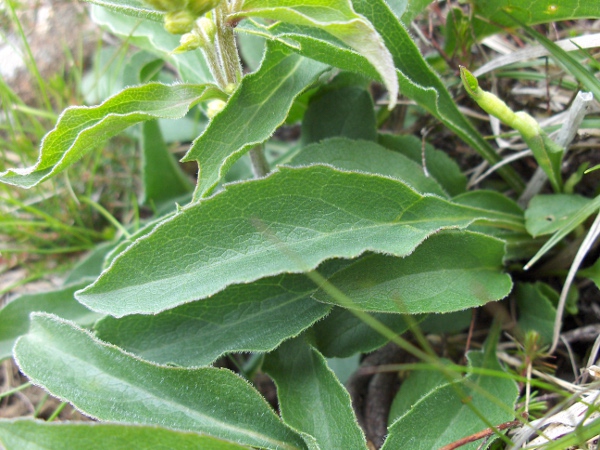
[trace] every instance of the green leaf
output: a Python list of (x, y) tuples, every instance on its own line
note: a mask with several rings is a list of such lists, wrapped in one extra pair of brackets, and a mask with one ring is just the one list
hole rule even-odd
[(107, 139), (117, 134), (136, 123), (156, 118), (182, 118), (192, 106), (205, 99), (221, 95), (219, 89), (211, 85), (191, 85), (187, 84), (165, 85), (158, 83), (150, 83), (142, 86), (127, 88), (96, 107), (69, 107), (62, 113), (54, 129), (47, 134), (42, 141), (39, 159), (34, 166), (22, 169), (11, 169), (0, 174), (0, 181), (25, 188), (30, 188), (53, 176), (73, 164), (85, 154)]
[(552, 195), (538, 195), (532, 198), (525, 213), (525, 225), (528, 232), (534, 237), (550, 234), (554, 233), (563, 228), (576, 212), (594, 200), (577, 195), (557, 194)]
[(551, 295), (558, 297), (557, 293), (553, 291), (551, 287), (540, 282), (534, 284), (524, 283), (518, 283), (515, 290), (519, 314), (518, 324), (520, 329), (524, 332), (532, 330), (537, 332), (540, 336), (543, 344), (549, 344), (552, 342), (554, 325), (556, 314), (556, 309), (548, 297), (549, 291)]
[(327, 32), (364, 57), (369, 64), (376, 69), (389, 92), (391, 108), (395, 105), (398, 94), (398, 82), (392, 57), (380, 36), (369, 21), (354, 11), (350, 0), (286, 0), (244, 0), (238, 18), (252, 16), (286, 22), (291, 24), (317, 28)]
[(339, 89), (329, 90), (312, 97), (302, 123), (302, 140), (303, 144), (318, 142), (324, 139), (337, 136), (343, 136), (350, 139), (361, 139), (373, 141), (377, 140), (376, 120), (373, 101), (370, 94), (366, 89), (356, 86), (345, 86)]
[(350, 396), (328, 366), (323, 356), (316, 350), (308, 345), (302, 337), (284, 343), (274, 352), (266, 357), (263, 368), (276, 383), (281, 415), (284, 421), (297, 430), (314, 437), (321, 449), (366, 449), (365, 437), (358, 424), (352, 408)]
[(399, 181), (374, 175), (342, 172), (329, 167), (313, 166), (300, 168), (282, 168), (263, 179), (227, 186), (223, 192), (184, 208), (172, 218), (163, 222), (144, 238), (137, 241), (117, 257), (95, 283), (77, 294), (77, 298), (92, 309), (109, 313), (117, 317), (137, 313), (154, 314), (181, 304), (209, 296), (234, 283), (246, 283), (263, 277), (286, 272), (302, 272), (314, 268), (322, 261), (336, 257), (351, 258), (370, 250), (401, 256), (409, 254), (428, 236), (444, 228), (464, 228), (477, 219), (497, 220), (499, 225), (521, 229), (522, 223), (507, 215), (481, 209), (455, 205), (438, 197), (420, 195)]
[(107, 255), (118, 244), (115, 242), (106, 242), (98, 245), (77, 263), (73, 269), (63, 281), (63, 285), (67, 285), (82, 281), (83, 279), (96, 278), (102, 271), (104, 262)]
[(431, 0), (385, 0), (389, 7), (400, 21), (407, 27), (410, 27), (410, 24), (415, 18), (419, 14), (433, 1)]
[(23, 419), (14, 420), (0, 420), (0, 441), (7, 450), (59, 450), (72, 449), (103, 450), (107, 449), (116, 450), (153, 450), (163, 448), (168, 448), (180, 450), (233, 450), (248, 449), (248, 447), (191, 432), (176, 431), (153, 426), (128, 425), (105, 423), (81, 422), (47, 422), (39, 420)]
[(164, 14), (161, 12), (154, 9), (145, 2), (136, 0), (85, 0), (86, 2), (106, 8), (117, 13), (126, 15), (142, 19), (146, 19), (162, 23)]
[(570, 215), (562, 224), (561, 228), (556, 231), (551, 237), (525, 266), (526, 271), (536, 262), (553, 247), (584, 221), (591, 215), (598, 211), (600, 207), (600, 195), (588, 203), (582, 206)]
[[(436, 149), (431, 144), (425, 144), (425, 163), (427, 170), (431, 177), (439, 183), (451, 196), (455, 196), (465, 192), (466, 189), (467, 179), (454, 159), (444, 152)], [(378, 143), (387, 148), (402, 154), (421, 166), (421, 172), (423, 159), (422, 150), (422, 142), (416, 136), (408, 135), (402, 135), (380, 134), (378, 137)]]
[[(353, 0), (354, 9), (372, 22), (379, 33), (383, 36), (387, 47), (393, 55), (399, 78), (401, 92), (429, 111), (445, 125), (470, 145), (485, 159), (492, 164), (498, 162), (500, 158), (493, 149), (462, 114), (458, 109), (451, 96), (440, 79), (423, 58), (420, 51), (406, 30), (398, 21), (382, 0)], [(497, 171), (517, 191), (522, 191), (523, 183), (519, 176), (509, 166), (504, 166)]]
[[(448, 377), (444, 372), (438, 369), (431, 370), (417, 370), (411, 373), (402, 383), (392, 403), (389, 414), (388, 423), (390, 425), (400, 417), (409, 412), (410, 410), (420, 399), (436, 389), (448, 384)], [(453, 363), (446, 359), (441, 359), (438, 361), (447, 364)]]
[(180, 36), (168, 33), (164, 28), (162, 21), (162, 14), (159, 22), (148, 20), (142, 20), (114, 11), (94, 5), (91, 9), (91, 16), (94, 22), (100, 25), (123, 40), (149, 52), (172, 64), (176, 67), (183, 82), (190, 83), (206, 83), (215, 81), (200, 50), (176, 54), (172, 53), (179, 45)]
[(55, 316), (37, 313), (32, 315), (30, 332), (19, 339), (15, 347), (15, 357), (20, 368), (36, 385), (40, 385), (53, 395), (71, 403), (85, 414), (102, 420), (163, 426), (177, 430), (198, 432), (246, 445), (272, 449), (304, 448), (302, 440), (278, 419), (264, 399), (245, 380), (225, 369), (209, 368), (187, 369), (159, 366), (140, 360), (111, 345), (103, 343), (85, 331)]
[(250, 284), (234, 285), (208, 299), (184, 305), (154, 316), (134, 315), (119, 319), (107, 317), (96, 324), (95, 328), (98, 338), (112, 343), (145, 359), (159, 363), (169, 363), (184, 366), (197, 366), (209, 364), (225, 353), (251, 351), (262, 352), (273, 350), (284, 340), (297, 335), (328, 313), (331, 308), (310, 298), (310, 294), (316, 290), (316, 286), (304, 275), (281, 275), (274, 277), (262, 279)]
[[(385, 345), (390, 340), (364, 322), (350, 311), (340, 307), (334, 307), (331, 313), (324, 319), (316, 323), (311, 330), (311, 336), (318, 350), (329, 358), (344, 358), (359, 353), (369, 353)], [(399, 335), (408, 330), (409, 327), (402, 314), (373, 313), (372, 316)], [(416, 316), (411, 319), (417, 323), (424, 318)]]
[(502, 261), (504, 254), (504, 242), (491, 237), (469, 232), (441, 232), (430, 237), (411, 254), (403, 258), (377, 254), (364, 257), (333, 275), (329, 281), (347, 296), (349, 300), (334, 298), (322, 288), (312, 296), (319, 301), (367, 311), (386, 312), (396, 312), (404, 314), (439, 313), (456, 311), (478, 306), (503, 298), (509, 293), (512, 287), (510, 276), (502, 272)]
[(312, 144), (304, 148), (291, 160), (290, 165), (295, 166), (300, 166), (317, 163), (329, 164), (337, 168), (345, 170), (376, 174), (392, 177), (405, 183), (418, 192), (423, 194), (432, 193), (447, 198), (448, 196), (439, 184), (432, 178), (426, 176), (420, 166), (410, 159), (397, 152), (390, 151), (371, 141), (355, 140), (344, 138), (331, 138), (316, 144)]
[[(430, 391), (429, 385), (423, 387), (420, 399), (407, 411), (395, 421), (389, 429), (389, 434), (382, 450), (402, 449), (421, 450), (433, 450), (487, 428), (514, 419), (514, 406), (519, 392), (515, 382), (505, 377), (472, 373), (466, 376), (463, 380), (445, 383)], [(470, 367), (504, 372), (496, 358), (494, 346), (488, 344), (483, 352), (469, 352), (467, 356)], [(482, 442), (475, 442), (461, 447), (467, 450), (476, 450)]]
[(474, 9), (473, 36), (481, 37), (498, 32), (505, 28), (515, 26), (511, 16), (528, 25), (566, 20), (600, 17), (600, 12), (596, 2), (583, 2), (576, 0), (566, 0), (552, 1), (548, 0), (528, 3), (520, 3), (509, 0), (479, 0), (472, 3)]
[(143, 192), (141, 202), (157, 205), (173, 200), (193, 190), (193, 184), (183, 172), (165, 144), (157, 121), (147, 121), (142, 124), (142, 138), (140, 143), (142, 150), (142, 170)]
[(592, 280), (599, 289), (600, 287), (600, 257), (593, 265), (585, 269), (579, 270), (577, 274), (579, 276), (588, 278)]
[(326, 68), (323, 64), (301, 57), (274, 43), (269, 43), (264, 61), (258, 71), (245, 77), (239, 87), (231, 97), (223, 111), (213, 118), (204, 132), (193, 144), (182, 161), (196, 160), (200, 167), (195, 198), (205, 197), (210, 193), (235, 161), (254, 146), (267, 140), (285, 119), (294, 99), (308, 86), (315, 81)]
[(102, 316), (91, 311), (75, 300), (74, 292), (89, 284), (89, 279), (68, 285), (58, 290), (33, 294), (24, 294), (14, 299), (0, 310), (0, 360), (12, 357), (13, 347), (18, 337), (28, 332), (30, 322), (29, 314), (36, 311), (53, 313), (76, 322), (82, 325), (89, 325)]

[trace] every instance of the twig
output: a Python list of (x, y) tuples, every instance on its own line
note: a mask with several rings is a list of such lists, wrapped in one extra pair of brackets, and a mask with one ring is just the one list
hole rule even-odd
[(453, 450), (472, 442), (497, 434), (498, 431), (502, 431), (508, 429), (513, 428), (522, 424), (521, 420), (515, 420), (503, 423), (494, 428), (489, 428), (460, 439), (444, 446), (438, 450)]

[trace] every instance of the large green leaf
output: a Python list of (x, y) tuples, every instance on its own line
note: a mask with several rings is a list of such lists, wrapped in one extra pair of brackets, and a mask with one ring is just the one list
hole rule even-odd
[(244, 380), (228, 370), (213, 368), (187, 369), (159, 366), (138, 359), (109, 344), (102, 343), (80, 328), (55, 316), (37, 313), (32, 315), (30, 332), (19, 339), (15, 347), (15, 357), (20, 368), (34, 384), (42, 386), (53, 395), (71, 403), (85, 414), (102, 420), (162, 426), (178, 430), (205, 433), (215, 437), (261, 448), (280, 449), (304, 448), (303, 441), (278, 418), (263, 398)]
[(482, 305), (490, 301), (498, 300), (507, 296), (512, 287), (510, 276), (502, 272), (504, 251), (504, 242), (481, 234), (462, 231), (458, 232), (444, 232), (433, 235), (424, 242), (409, 256), (402, 258), (378, 254), (364, 257), (333, 275), (329, 281), (347, 296), (347, 300), (329, 295), (323, 287), (312, 296), (320, 301), (368, 311), (411, 314), (452, 312)]
[(226, 352), (260, 351), (271, 351), (285, 339), (297, 335), (329, 312), (330, 307), (310, 298), (310, 294), (316, 290), (316, 286), (304, 275), (282, 275), (263, 279), (250, 284), (234, 285), (208, 299), (184, 305), (157, 315), (133, 315), (118, 319), (107, 317), (96, 324), (95, 329), (99, 338), (117, 345), (148, 360), (160, 363), (171, 363), (184, 366), (197, 366), (209, 364)]
[(292, 53), (281, 45), (270, 43), (267, 47), (266, 55), (260, 68), (254, 73), (245, 77), (239, 87), (229, 100), (226, 106), (210, 123), (202, 135), (196, 139), (182, 161), (196, 160), (200, 167), (195, 198), (204, 197), (210, 193), (235, 161), (254, 146), (263, 142), (271, 136), (278, 126), (284, 122), (293, 101), (304, 89), (316, 80), (321, 73), (327, 69), (325, 65)]
[(398, 152), (391, 151), (371, 141), (345, 139), (347, 138), (331, 138), (316, 144), (312, 144), (304, 148), (291, 160), (290, 165), (299, 166), (315, 163), (329, 164), (340, 169), (383, 175), (395, 178), (405, 183), (418, 192), (423, 194), (432, 193), (444, 197), (449, 197), (442, 187), (438, 184), (434, 178), (425, 175), (420, 165)]
[(321, 449), (366, 449), (365, 437), (358, 424), (352, 408), (350, 396), (328, 366), (324, 358), (318, 351), (311, 347), (301, 337), (285, 343), (274, 352), (266, 357), (263, 367), (276, 383), (280, 409), (283, 420), (298, 431), (313, 436)]
[[(532, 198), (525, 213), (525, 223), (527, 231), (534, 237), (555, 233), (567, 225), (578, 211), (592, 203), (593, 200), (579, 195), (569, 194), (555, 194), (551, 195), (538, 195)], [(585, 220), (587, 216), (582, 219)]]
[[(353, 5), (355, 10), (364, 16), (372, 23), (383, 38), (394, 59), (402, 94), (414, 100), (430, 112), (470, 145), (491, 164), (498, 162), (500, 158), (489, 144), (460, 112), (443, 83), (422, 56), (420, 51), (406, 30), (382, 0), (354, 0)], [(359, 73), (377, 79), (378, 75), (364, 57), (337, 39), (317, 29), (299, 25), (279, 24), (264, 26), (252, 21), (244, 21), (238, 27), (239, 31), (258, 35), (280, 42), (303, 55), (345, 70)], [(505, 166), (500, 168), (499, 172), (513, 188), (519, 191), (523, 189), (523, 182), (512, 168)]]
[(86, 153), (104, 141), (136, 123), (157, 118), (182, 118), (191, 107), (204, 99), (221, 95), (219, 89), (212, 85), (191, 85), (187, 84), (167, 85), (156, 83), (150, 83), (142, 86), (127, 88), (99, 105), (92, 107), (69, 107), (62, 113), (54, 129), (47, 134), (42, 141), (39, 159), (33, 167), (19, 169), (11, 169), (0, 174), (0, 181), (25, 188), (30, 188), (72, 165)]
[(129, 425), (105, 423), (81, 422), (49, 422), (28, 419), (0, 420), (0, 441), (6, 450), (108, 450), (150, 450), (161, 449), (194, 450), (200, 449), (207, 450), (235, 450), (248, 449), (248, 447), (191, 432), (184, 432), (151, 426)]
[(211, 73), (201, 52), (196, 51), (174, 54), (173, 50), (179, 46), (180, 36), (171, 34), (166, 31), (162, 23), (162, 18), (157, 22), (150, 20), (141, 20), (116, 11), (94, 5), (91, 9), (91, 16), (94, 21), (123, 40), (149, 52), (173, 64), (178, 70), (182, 80), (187, 83), (205, 83), (214, 81)]
[[(423, 388), (422, 395), (419, 400), (390, 426), (388, 436), (382, 450), (402, 449), (421, 450), (434, 450), (471, 434), (513, 419), (514, 415), (513, 410), (519, 392), (515, 382), (505, 377), (495, 376), (491, 374), (478, 374), (472, 373), (461, 380), (442, 384), (432, 390), (429, 383), (420, 384)], [(488, 344), (483, 352), (469, 352), (467, 356), (471, 367), (503, 372), (502, 368), (498, 362), (495, 353), (495, 346)], [(474, 442), (460, 447), (471, 450), (478, 449), (481, 442)]]
[(283, 168), (262, 179), (228, 186), (223, 192), (182, 209), (178, 214), (157, 226), (150, 234), (134, 243), (119, 255), (95, 283), (77, 294), (77, 298), (90, 308), (117, 316), (139, 313), (155, 313), (214, 294), (231, 284), (249, 282), (263, 277), (286, 272), (303, 272), (314, 268), (322, 261), (336, 257), (352, 258), (370, 250), (400, 256), (408, 255), (428, 236), (444, 228), (464, 228), (476, 220), (498, 221), (498, 225), (522, 230), (522, 222), (509, 215), (483, 209), (457, 205), (435, 196), (422, 196), (401, 182), (385, 177), (366, 174), (343, 172), (323, 165), (298, 168)]
[(159, 205), (191, 192), (194, 188), (191, 181), (180, 168), (164, 141), (157, 121), (147, 121), (142, 124), (142, 138), (140, 143), (142, 150), (142, 158), (143, 202), (148, 204)]
[(12, 356), (13, 347), (18, 337), (28, 332), (30, 321), (29, 316), (33, 311), (53, 313), (76, 322), (82, 325), (89, 325), (102, 316), (91, 311), (75, 300), (74, 292), (89, 284), (89, 279), (68, 285), (58, 290), (40, 293), (22, 295), (14, 299), (0, 310), (0, 359), (8, 358)]
[(554, 323), (556, 318), (556, 308), (550, 300), (553, 296), (558, 303), (558, 294), (548, 285), (541, 282), (534, 283), (536, 284), (522, 283), (517, 284), (515, 291), (519, 314), (518, 326), (522, 332), (535, 331), (540, 335), (542, 345), (551, 343), (553, 338)]
[(292, 24), (318, 28), (327, 32), (364, 57), (369, 64), (376, 69), (389, 92), (391, 105), (395, 105), (398, 94), (398, 82), (394, 67), (392, 56), (386, 47), (381, 37), (370, 22), (354, 12), (351, 0), (244, 0), (238, 17), (254, 16), (285, 22)]

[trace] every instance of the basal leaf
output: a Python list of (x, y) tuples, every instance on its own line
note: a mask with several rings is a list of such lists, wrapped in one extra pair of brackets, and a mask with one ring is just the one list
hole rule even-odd
[(30, 188), (72, 165), (86, 153), (104, 141), (136, 123), (157, 118), (182, 118), (192, 106), (205, 99), (222, 95), (219, 89), (212, 85), (191, 85), (187, 84), (165, 85), (158, 83), (150, 83), (142, 86), (127, 88), (99, 105), (92, 107), (81, 106), (68, 108), (61, 114), (55, 127), (43, 139), (38, 160), (34, 166), (27, 168), (11, 169), (0, 174), (0, 181), (25, 188)]
[(491, 237), (465, 231), (459, 232), (444, 232), (433, 235), (425, 241), (411, 254), (403, 258), (377, 254), (362, 258), (333, 275), (329, 281), (347, 296), (349, 300), (342, 300), (331, 296), (322, 288), (312, 295), (316, 300), (361, 310), (381, 312), (395, 312), (405, 314), (440, 313), (462, 310), (504, 298), (512, 288), (510, 277), (502, 272), (504, 251), (504, 242)]
[[(344, 358), (359, 353), (369, 353), (385, 345), (390, 340), (371, 327), (347, 309), (339, 307), (334, 307), (329, 315), (315, 324), (311, 330), (311, 336), (318, 350), (329, 358)], [(409, 327), (402, 315), (393, 313), (374, 313), (371, 315), (384, 325), (398, 334), (404, 333)], [(412, 317), (412, 321), (419, 322), (424, 317)]]
[(143, 196), (141, 201), (148, 204), (159, 205), (191, 192), (193, 188), (192, 183), (181, 169), (165, 144), (157, 121), (147, 121), (142, 124), (142, 138), (140, 143), (142, 150), (142, 166)]
[(20, 368), (35, 384), (43, 387), (56, 397), (69, 402), (86, 414), (101, 420), (162, 426), (177, 430), (198, 432), (245, 445), (273, 449), (288, 449), (305, 448), (299, 436), (282, 423), (259, 393), (244, 380), (228, 370), (215, 368), (185, 369), (161, 366), (142, 361), (113, 346), (99, 341), (83, 330), (55, 316), (34, 313), (29, 333), (19, 339), (15, 347), (15, 358)]
[(224, 353), (250, 351), (263, 352), (272, 350), (284, 340), (297, 335), (329, 312), (330, 307), (310, 299), (310, 295), (317, 288), (305, 275), (281, 275), (274, 277), (262, 279), (250, 284), (234, 285), (208, 299), (187, 304), (154, 316), (134, 315), (118, 319), (107, 317), (96, 324), (95, 328), (98, 338), (112, 343), (145, 359), (160, 363), (169, 363), (185, 366), (198, 366), (210, 364)]
[(527, 231), (534, 237), (553, 233), (563, 228), (577, 211), (591, 203), (593, 200), (579, 195), (557, 194), (551, 195), (538, 195), (532, 198), (525, 213), (525, 223)]
[[(420, 399), (390, 426), (388, 436), (382, 450), (402, 449), (409, 448), (413, 450), (433, 450), (487, 428), (514, 419), (513, 409), (519, 392), (516, 383), (510, 379), (490, 374), (478, 374), (472, 373), (461, 380), (445, 383), (432, 390), (429, 385), (425, 385)], [(500, 372), (504, 371), (496, 359), (495, 346), (488, 345), (483, 352), (469, 352), (467, 356), (470, 367), (481, 368)], [(478, 449), (482, 442), (478, 441), (461, 446), (461, 448), (472, 450)]]
[(262, 179), (228, 186), (223, 192), (184, 208), (172, 218), (161, 223), (149, 235), (137, 241), (120, 254), (94, 284), (77, 293), (77, 298), (92, 309), (120, 316), (138, 313), (151, 314), (218, 293), (230, 284), (245, 283), (267, 276), (288, 272), (303, 272), (314, 268), (322, 261), (336, 257), (351, 258), (370, 250), (400, 256), (408, 255), (428, 236), (444, 228), (463, 228), (477, 220), (498, 221), (498, 225), (521, 230), (522, 222), (504, 214), (477, 208), (455, 205), (438, 197), (420, 195), (399, 181), (375, 175), (343, 172), (323, 165), (299, 168), (283, 168)]
[(250, 448), (197, 433), (177, 431), (155, 426), (148, 426), (87, 422), (48, 422), (40, 420), (22, 419), (15, 420), (0, 420), (0, 441), (6, 450), (35, 450), (39, 449), (54, 450), (76, 449), (97, 450), (109, 449), (114, 450), (151, 450), (169, 448), (180, 450), (240, 450)]
[(553, 332), (556, 315), (556, 309), (548, 297), (548, 294), (558, 296), (551, 287), (541, 282), (534, 283), (536, 284), (522, 283), (517, 284), (515, 292), (519, 314), (518, 325), (522, 332), (535, 331), (541, 336), (541, 345), (550, 344), (553, 338)]
[(213, 118), (204, 132), (193, 144), (182, 161), (196, 160), (200, 167), (195, 198), (201, 198), (210, 193), (235, 161), (254, 146), (263, 142), (271, 136), (278, 126), (284, 122), (293, 101), (304, 89), (316, 80), (321, 73), (327, 69), (325, 65), (292, 53), (281, 45), (270, 43), (267, 47), (267, 52), (261, 67), (254, 73), (245, 77), (239, 87), (231, 97), (223, 111)]
[(118, 13), (142, 19), (147, 19), (159, 22), (163, 21), (164, 13), (160, 12), (153, 8), (147, 3), (137, 0), (85, 0), (90, 3), (109, 9)]
[(345, 86), (337, 89), (315, 94), (311, 100), (302, 122), (302, 140), (303, 144), (318, 142), (324, 139), (338, 136), (342, 136), (352, 139), (361, 139), (374, 141), (377, 139), (376, 120), (373, 102), (371, 95), (365, 88), (357, 86)]
[(75, 291), (82, 288), (89, 283), (89, 279), (78, 282), (53, 291), (48, 292), (22, 295), (14, 299), (0, 310), (0, 359), (8, 358), (12, 356), (13, 347), (18, 337), (28, 332), (30, 322), (30, 312), (42, 312), (53, 313), (76, 322), (82, 325), (89, 325), (102, 316), (91, 311), (75, 300), (74, 295)]
[(290, 165), (299, 166), (317, 163), (329, 164), (340, 169), (383, 175), (398, 179), (420, 193), (425, 194), (430, 193), (445, 197), (449, 197), (440, 185), (432, 178), (425, 175), (420, 165), (401, 154), (384, 148), (374, 142), (362, 140), (354, 140), (343, 138), (331, 138), (316, 144), (312, 144), (304, 148), (291, 160)]
[(350, 396), (328, 366), (323, 356), (316, 350), (308, 345), (303, 338), (297, 338), (285, 343), (274, 352), (266, 357), (263, 367), (276, 383), (281, 414), (284, 421), (297, 430), (314, 437), (321, 449), (366, 449), (365, 437), (358, 424), (352, 408)]
[(268, 0), (244, 0), (238, 17), (260, 17), (324, 30), (360, 54), (376, 69), (388, 90), (390, 97), (390, 108), (395, 105), (398, 94), (398, 82), (392, 57), (378, 33), (369, 21), (354, 11), (350, 0), (280, 0), (276, 1)]
[[(444, 152), (436, 149), (431, 144), (425, 144), (425, 165), (430, 176), (442, 186), (445, 191), (452, 196), (456, 196), (465, 192), (467, 181), (466, 177), (454, 159)], [(420, 166), (419, 172), (423, 172), (422, 165), (423, 161), (422, 142), (416, 136), (406, 135), (379, 134), (377, 143), (389, 149), (399, 153), (409, 158)]]

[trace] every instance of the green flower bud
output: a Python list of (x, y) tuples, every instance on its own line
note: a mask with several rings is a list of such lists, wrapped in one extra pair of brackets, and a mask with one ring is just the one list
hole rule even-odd
[(189, 33), (193, 28), (195, 20), (195, 16), (185, 9), (181, 11), (170, 12), (165, 15), (164, 26), (166, 31), (172, 34), (182, 34)]
[(187, 1), (185, 0), (144, 0), (147, 4), (151, 6), (155, 9), (159, 11), (168, 12), (181, 10), (185, 8)]
[(210, 120), (211, 119), (224, 109), (226, 105), (226, 102), (222, 100), (218, 99), (210, 101), (207, 105), (207, 116)]
[(206, 17), (202, 17), (196, 21), (197, 30), (203, 35), (207, 42), (213, 42), (216, 34), (216, 26), (214, 22), (210, 19)]
[(172, 52), (176, 54), (194, 50), (198, 48), (203, 46), (205, 42), (196, 32), (192, 31), (181, 36), (180, 41), (180, 45)]
[(188, 0), (187, 10), (194, 14), (197, 17), (201, 16), (218, 6), (221, 0)]

